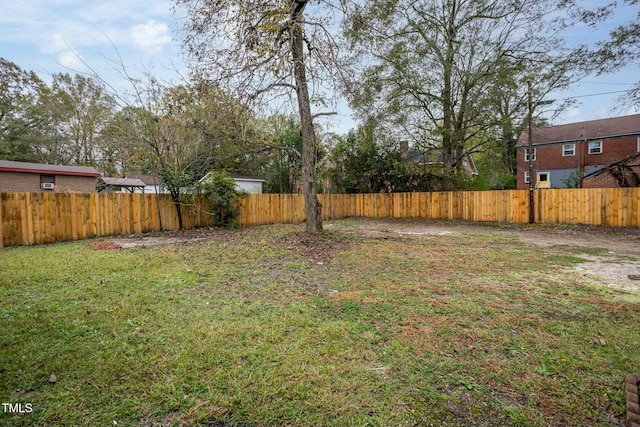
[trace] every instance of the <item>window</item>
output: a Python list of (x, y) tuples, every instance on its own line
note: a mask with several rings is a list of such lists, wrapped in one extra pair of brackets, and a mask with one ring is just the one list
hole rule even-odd
[(637, 139), (637, 151), (640, 152), (640, 136), (638, 136)]
[[(525, 162), (529, 162), (529, 149), (527, 148), (525, 148), (524, 160)], [(536, 148), (533, 148), (533, 152), (532, 161), (535, 161), (536, 159)]]
[(50, 190), (54, 189), (55, 183), (55, 176), (53, 175), (40, 175), (40, 188), (48, 190)]
[(524, 174), (524, 183), (530, 183), (530, 171), (525, 171)]
[(589, 146), (588, 153), (591, 154), (601, 154), (603, 150), (602, 149), (602, 141), (591, 141), (590, 143), (589, 141)]
[(575, 154), (575, 144), (564, 144), (563, 147), (563, 156), (574, 156)]

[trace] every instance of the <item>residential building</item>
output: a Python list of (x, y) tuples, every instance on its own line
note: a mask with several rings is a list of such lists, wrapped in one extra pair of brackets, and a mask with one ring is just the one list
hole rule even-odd
[(581, 177), (589, 175), (640, 152), (640, 114), (581, 122), (541, 128), (533, 128), (532, 133), (532, 152), (533, 176), (529, 176), (529, 135), (526, 129), (521, 135), (517, 143), (517, 189), (528, 189), (531, 181), (534, 188), (565, 188), (569, 182), (578, 185)]
[(0, 192), (96, 192), (96, 181), (100, 174), (95, 168), (86, 166), (72, 166), (56, 165), (0, 160)]
[(263, 184), (265, 180), (255, 176), (243, 175), (234, 173), (230, 175), (235, 182), (237, 189), (252, 194), (262, 194), (263, 190)]
[[(229, 175), (235, 182), (237, 190), (245, 192), (251, 194), (262, 194), (263, 190), (264, 179), (254, 176), (244, 175), (236, 173), (233, 173)], [(210, 173), (207, 173), (200, 181), (206, 180)]]

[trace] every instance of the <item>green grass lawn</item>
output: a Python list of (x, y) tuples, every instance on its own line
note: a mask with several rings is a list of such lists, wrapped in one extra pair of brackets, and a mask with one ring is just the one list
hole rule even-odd
[(640, 371), (640, 300), (637, 295), (613, 290), (566, 268), (583, 261), (575, 247), (556, 247), (544, 251), (488, 228), (465, 235), (366, 235), (354, 230), (327, 232), (315, 237), (304, 234), (302, 225), (280, 225), (214, 232), (206, 242), (105, 251), (92, 249), (87, 241), (0, 250), (0, 402), (30, 404), (33, 412), (22, 414), (0, 414), (0, 425), (83, 426), (227, 426), (430, 426), (610, 426), (623, 422), (625, 407), (624, 374)]

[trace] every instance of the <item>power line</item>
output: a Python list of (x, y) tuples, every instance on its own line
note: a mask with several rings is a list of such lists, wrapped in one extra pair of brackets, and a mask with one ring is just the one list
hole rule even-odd
[(620, 91), (615, 91), (599, 93), (582, 95), (569, 97), (563, 99), (574, 99), (588, 97), (596, 96), (613, 94), (622, 93), (627, 93), (631, 91), (629, 90), (624, 90)]
[(597, 82), (587, 81), (583, 81), (579, 83), (590, 84), (609, 85), (626, 85), (631, 86), (635, 84), (636, 83), (631, 83), (611, 82)]

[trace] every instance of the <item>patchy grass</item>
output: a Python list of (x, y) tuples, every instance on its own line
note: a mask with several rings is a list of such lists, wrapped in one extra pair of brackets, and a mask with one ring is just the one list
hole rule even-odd
[(136, 425), (140, 426), (223, 425), (260, 426), (433, 425), (524, 426), (621, 425), (625, 408), (623, 374), (637, 371), (640, 358), (639, 297), (607, 288), (563, 268), (582, 261), (576, 248), (558, 247), (541, 252), (509, 235), (493, 233), (490, 228), (464, 235), (371, 236), (352, 230), (309, 236), (298, 226), (278, 225), (215, 233), (206, 242), (103, 251), (94, 241), (0, 250), (0, 318), (3, 328), (0, 338), (0, 401), (33, 405), (31, 414), (0, 414), (2, 425)]

